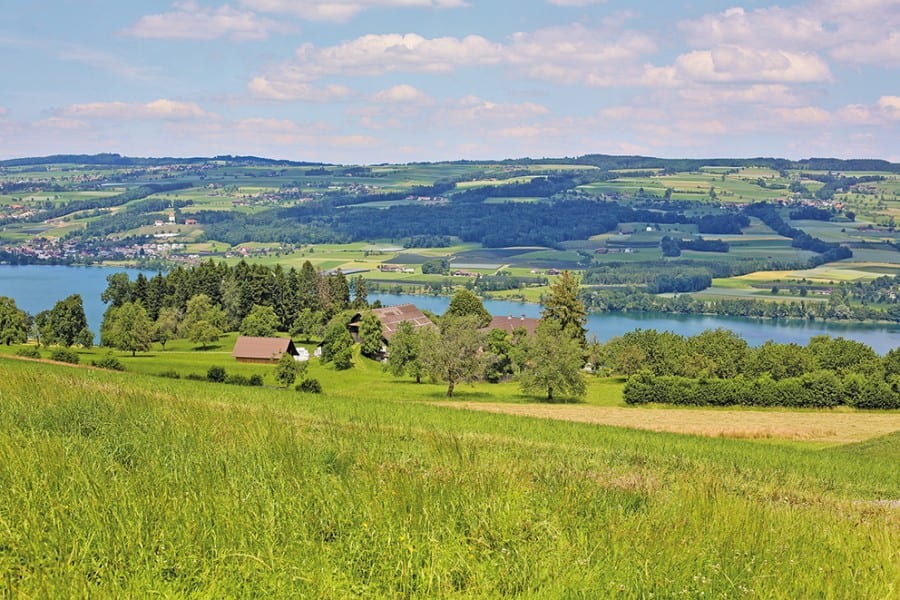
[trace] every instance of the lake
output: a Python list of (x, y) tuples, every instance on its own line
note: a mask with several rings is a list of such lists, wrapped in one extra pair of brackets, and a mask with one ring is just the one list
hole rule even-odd
[[(771, 340), (781, 343), (795, 342), (804, 346), (812, 336), (824, 334), (852, 339), (865, 343), (882, 355), (900, 345), (900, 324), (881, 324), (783, 320), (761, 320), (736, 317), (689, 315), (674, 315), (666, 313), (591, 313), (588, 318), (588, 332), (603, 341), (638, 328), (673, 332), (687, 336), (695, 335), (707, 329), (722, 328), (729, 329), (755, 346)], [(106, 277), (112, 273), (125, 271), (133, 281), (139, 270), (102, 267), (77, 267), (37, 265), (19, 266), (1, 265), (0, 270), (0, 295), (14, 298), (20, 308), (32, 314), (52, 308), (56, 302), (76, 292), (82, 296), (89, 325), (92, 331), (98, 333), (105, 306), (99, 299), (107, 284)], [(423, 309), (440, 314), (446, 310), (450, 297), (369, 293), (369, 302), (379, 300), (385, 305), (412, 303)], [(484, 304), (492, 315), (540, 317), (540, 305), (487, 299)], [(156, 273), (143, 271), (148, 278)]]

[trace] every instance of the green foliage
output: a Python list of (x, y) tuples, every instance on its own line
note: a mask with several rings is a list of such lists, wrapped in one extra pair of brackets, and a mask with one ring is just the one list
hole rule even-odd
[(333, 357), (333, 366), (338, 370), (346, 370), (353, 367), (353, 360), (352, 347), (346, 347), (339, 350)]
[(158, 374), (161, 377), (171, 379), (180, 379), (180, 374), (173, 369), (169, 369)]
[(15, 301), (11, 298), (4, 296), (0, 296), (0, 344), (10, 345), (13, 344), (23, 343), (27, 340), (28, 326), (28, 317), (26, 313), (17, 308)]
[(108, 356), (97, 360), (92, 361), (92, 365), (100, 368), (117, 371), (123, 371), (126, 369), (119, 359), (111, 356)]
[(249, 386), (259, 387), (263, 385), (263, 377), (259, 374), (254, 374), (249, 377), (248, 382)]
[(51, 349), (50, 360), (61, 362), (72, 364), (78, 364), (80, 360), (79, 354), (75, 351), (66, 347), (59, 347)]
[(325, 314), (321, 311), (314, 311), (309, 308), (302, 308), (297, 313), (294, 318), (291, 328), (291, 336), (301, 339), (308, 343), (314, 336), (318, 337), (324, 334), (322, 325)]
[(522, 392), (546, 394), (546, 401), (552, 402), (560, 398), (569, 399), (582, 399), (586, 392), (586, 385), (581, 370), (584, 363), (582, 348), (576, 339), (566, 335), (558, 321), (544, 318), (537, 327), (535, 338), (528, 346), (526, 364), (519, 377)]
[(298, 361), (288, 353), (283, 353), (276, 366), (274, 375), (277, 382), (284, 387), (290, 387), (298, 377), (302, 377), (307, 368), (307, 363)]
[(426, 372), (420, 359), (421, 355), (421, 338), (418, 332), (409, 321), (404, 321), (399, 324), (389, 343), (387, 362), (385, 367), (388, 372), (397, 377), (407, 374), (415, 379), (418, 384), (421, 378)]
[(42, 356), (40, 350), (35, 346), (24, 346), (16, 350), (16, 356), (26, 357), (27, 358), (40, 359)]
[(214, 366), (207, 369), (206, 379), (211, 382), (218, 383), (222, 383), (226, 381), (227, 376), (226, 369), (220, 366)]
[(300, 392), (318, 394), (322, 394), (322, 386), (318, 379), (312, 378), (307, 378), (300, 381), (297, 385), (295, 389)]
[(374, 359), (380, 355), (384, 346), (383, 339), (382, 326), (381, 322), (375, 314), (370, 311), (365, 311), (362, 316), (359, 328), (359, 334), (361, 349), (361, 353), (365, 356)]
[(492, 316), (486, 309), (480, 299), (470, 290), (463, 288), (455, 292), (444, 315), (445, 316), (457, 317), (471, 316), (475, 318), (478, 327), (485, 327), (491, 322)]
[(143, 306), (137, 303), (127, 302), (117, 307), (111, 307), (106, 311), (102, 331), (102, 341), (104, 345), (108, 345), (123, 351), (131, 352), (133, 357), (139, 351), (149, 351), (151, 346), (153, 333), (153, 324)]
[(548, 297), (544, 299), (544, 308), (542, 312), (542, 319), (558, 321), (565, 335), (577, 341), (582, 349), (587, 347), (586, 332), (587, 314), (584, 303), (580, 296), (580, 282), (577, 276), (567, 270), (562, 272), (560, 276), (551, 283)]
[(49, 312), (43, 314), (40, 325), (43, 344), (59, 344), (67, 347), (78, 344), (88, 347), (92, 345), (92, 335), (87, 328), (87, 322), (81, 296), (77, 294), (73, 294), (57, 302)]
[(213, 305), (209, 297), (205, 294), (199, 294), (188, 300), (185, 316), (181, 326), (182, 330), (186, 333), (186, 337), (193, 342), (198, 343), (204, 348), (209, 344), (216, 341), (222, 335), (226, 320), (224, 311), (217, 306)]
[(176, 336), (180, 319), (180, 315), (178, 309), (171, 307), (159, 309), (158, 316), (153, 326), (153, 340), (160, 343), (163, 349), (168, 341)]
[(271, 337), (276, 334), (279, 323), (279, 319), (273, 307), (269, 306), (254, 305), (249, 314), (241, 321), (239, 330), (242, 335), (256, 337)]
[(477, 381), (483, 375), (485, 364), (485, 357), (481, 350), (484, 344), (484, 335), (480, 330), (480, 320), (474, 314), (460, 317), (448, 316), (442, 319), (442, 329), (420, 328), (420, 354), (423, 367), (435, 380), (448, 382), (447, 396), (451, 398), (457, 384)]
[(338, 315), (330, 321), (327, 327), (323, 338), (322, 345), (321, 361), (325, 363), (333, 361), (337, 355), (346, 350), (351, 350), (353, 343), (353, 339), (348, 329), (348, 322), (344, 315)]

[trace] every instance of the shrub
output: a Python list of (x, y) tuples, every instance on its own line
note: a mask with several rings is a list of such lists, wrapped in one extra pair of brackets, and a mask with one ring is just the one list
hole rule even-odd
[(207, 381), (207, 378), (200, 374), (192, 373), (186, 376), (185, 379), (192, 381)]
[(15, 352), (16, 356), (39, 359), (41, 358), (41, 354), (38, 348), (33, 346), (28, 346), (20, 348)]
[(227, 376), (226, 371), (223, 367), (218, 366), (214, 366), (209, 368), (207, 372), (206, 379), (211, 382), (222, 383), (226, 381)]
[(227, 376), (224, 381), (226, 384), (248, 386), (250, 385), (249, 380), (246, 376), (239, 374), (233, 374)]
[(333, 360), (334, 367), (338, 370), (346, 370), (352, 368), (353, 364), (352, 359), (352, 348), (348, 348), (338, 351)]
[(125, 369), (124, 365), (116, 358), (111, 356), (108, 356), (98, 360), (92, 361), (92, 365), (100, 368), (113, 370), (120, 371), (124, 371)]
[(295, 389), (300, 392), (311, 393), (317, 394), (322, 393), (322, 387), (318, 379), (312, 378), (308, 378), (310, 379), (305, 379), (298, 383)]
[(251, 386), (256, 386), (258, 387), (263, 385), (263, 377), (258, 374), (254, 374), (249, 377), (248, 384)]
[(51, 353), (51, 360), (73, 364), (77, 364), (80, 362), (80, 358), (76, 351), (66, 348), (55, 348)]
[(170, 369), (159, 374), (160, 377), (168, 378), (173, 379), (180, 379), (180, 375), (176, 370)]

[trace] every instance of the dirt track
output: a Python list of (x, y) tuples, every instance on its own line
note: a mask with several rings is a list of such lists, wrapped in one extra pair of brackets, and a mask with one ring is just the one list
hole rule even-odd
[(780, 439), (841, 444), (861, 441), (900, 430), (900, 413), (754, 411), (750, 410), (726, 410), (606, 407), (583, 405), (549, 405), (466, 402), (442, 402), (441, 405), (462, 409), (582, 422), (630, 428), (719, 437), (751, 439)]

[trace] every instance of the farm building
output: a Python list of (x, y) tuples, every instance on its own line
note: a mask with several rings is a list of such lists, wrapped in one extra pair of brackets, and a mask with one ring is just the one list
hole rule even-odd
[(489, 331), (495, 329), (501, 329), (511, 334), (515, 329), (524, 328), (530, 336), (534, 335), (540, 320), (536, 318), (529, 318), (522, 316), (517, 317), (513, 316), (495, 316), (490, 323), (484, 330)]
[(302, 353), (296, 348), (291, 339), (285, 338), (239, 336), (236, 342), (232, 355), (238, 362), (259, 363), (266, 363), (277, 362), (284, 353), (288, 353), (297, 360), (304, 360), (309, 358), (308, 353), (304, 348)]
[[(382, 336), (388, 342), (402, 322), (410, 322), (414, 328), (425, 327), (435, 327), (433, 322), (413, 304), (399, 305), (373, 309), (372, 313), (382, 322)], [(359, 338), (359, 328), (362, 318), (362, 312), (355, 315), (349, 325), (350, 333), (357, 342)]]

